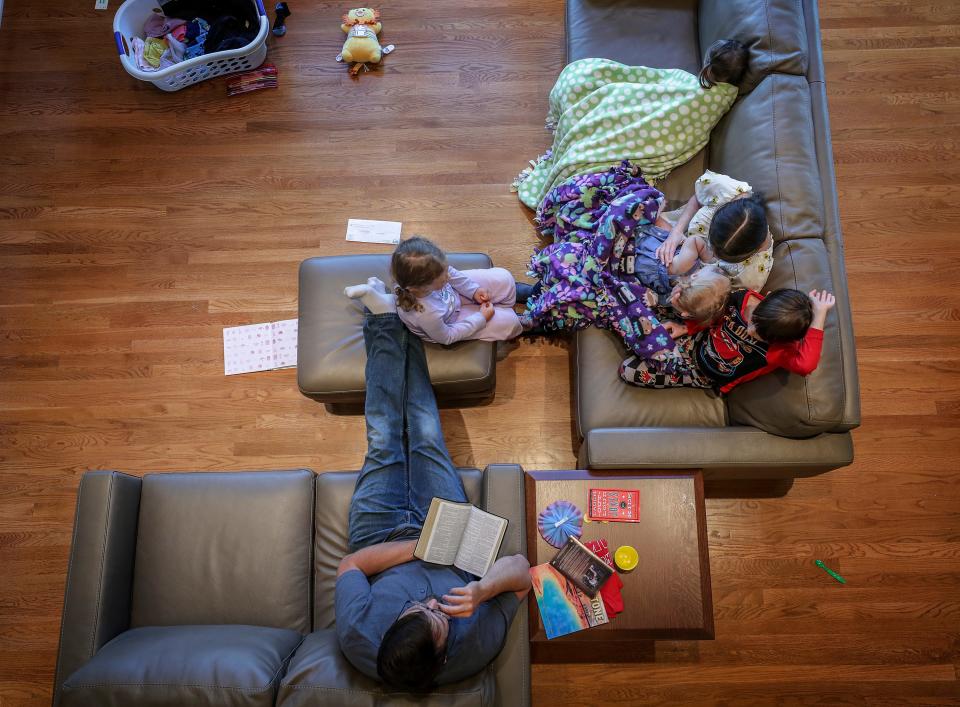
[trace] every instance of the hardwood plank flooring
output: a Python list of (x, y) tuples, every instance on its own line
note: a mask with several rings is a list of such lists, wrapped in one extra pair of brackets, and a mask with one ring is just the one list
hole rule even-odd
[[(0, 31), (0, 683), (1, 706), (49, 704), (76, 488), (85, 469), (158, 470), (310, 467), (317, 470), (358, 469), (364, 450), (362, 418), (333, 416), (298, 393), (293, 370), (226, 378), (222, 374), (221, 327), (296, 316), (296, 267), (305, 256), (359, 252), (343, 240), (347, 217), (394, 219), (454, 250), (488, 250), (499, 264), (521, 273), (534, 240), (528, 214), (506, 187), (519, 169), (549, 143), (542, 126), (550, 88), (563, 63), (563, 3), (526, 0), (410, 1), (384, 8), (384, 39), (399, 45), (382, 69), (351, 81), (338, 63), (341, 3), (301, 0), (283, 39), (270, 38), (270, 58), (280, 69), (280, 89), (227, 99), (222, 79), (169, 95), (124, 74), (109, 39), (113, 14), (75, 3), (7, 1)], [(960, 5), (942, 0), (820, 0), (827, 85), (862, 388), (863, 426), (855, 432), (856, 462), (850, 467), (797, 483), (782, 498), (712, 497), (707, 502), (717, 641), (656, 643), (652, 663), (534, 667), (535, 704), (960, 704), (960, 433), (960, 187)], [(535, 470), (573, 466), (568, 350), (562, 343), (522, 343), (499, 363), (497, 398), (488, 406), (441, 412), (452, 456), (462, 466), (513, 460)], [(838, 586), (810, 562), (820, 557), (849, 580)]]

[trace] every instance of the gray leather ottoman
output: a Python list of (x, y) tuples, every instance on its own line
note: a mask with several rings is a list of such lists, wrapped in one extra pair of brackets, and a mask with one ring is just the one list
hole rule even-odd
[[(361, 412), (365, 394), (365, 353), (362, 334), (363, 308), (361, 304), (344, 296), (342, 291), (346, 286), (365, 282), (369, 276), (377, 276), (390, 286), (389, 255), (355, 255), (311, 258), (302, 262), (299, 271), (299, 328), (297, 377), (299, 390), (310, 398), (327, 404), (328, 410), (335, 413)], [(466, 341), (449, 346), (425, 344), (429, 370), (438, 402), (457, 405), (489, 399), (494, 394), (496, 348), (494, 342)], [(493, 265), (488, 255), (477, 253), (450, 253), (448, 262), (457, 269), (488, 268)]]

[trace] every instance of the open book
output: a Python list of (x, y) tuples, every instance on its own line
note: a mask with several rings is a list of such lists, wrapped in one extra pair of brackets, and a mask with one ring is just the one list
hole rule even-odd
[(496, 559), (508, 523), (506, 519), (481, 510), (468, 503), (458, 503), (435, 497), (432, 501), (413, 556), (428, 562), (453, 566), (480, 577), (484, 576)]

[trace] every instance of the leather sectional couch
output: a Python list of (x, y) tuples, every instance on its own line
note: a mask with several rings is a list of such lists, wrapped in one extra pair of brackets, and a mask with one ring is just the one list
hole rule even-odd
[(735, 38), (750, 46), (751, 67), (737, 102), (716, 128), (706, 149), (659, 184), (673, 207), (691, 196), (694, 180), (707, 168), (744, 180), (767, 195), (769, 221), (775, 241), (775, 266), (765, 288), (791, 287), (806, 291), (827, 288), (837, 296), (837, 305), (828, 317), (822, 359), (817, 371), (805, 378), (781, 371), (744, 384), (723, 398), (698, 389), (646, 390), (626, 385), (618, 378), (618, 366), (626, 354), (615, 335), (590, 328), (575, 335), (574, 355), (576, 423), (580, 438), (579, 464), (585, 468), (702, 468), (706, 478), (786, 478), (816, 474), (851, 463), (853, 452), (850, 430), (860, 425), (859, 396), (853, 334), (844, 267), (816, 0), (567, 0), (567, 60), (600, 57), (636, 65), (699, 71), (703, 51), (718, 38)]
[[(334, 592), (336, 569), (347, 550), (348, 509), (357, 476), (354, 472), (328, 472), (318, 476), (308, 470), (264, 472), (148, 474), (141, 478), (116, 472), (87, 472), (80, 483), (68, 574), (53, 702), (63, 707), (103, 707), (217, 705), (272, 707), (395, 705), (529, 705), (530, 671), (526, 605), (520, 604), (500, 657), (482, 673), (420, 699), (387, 690), (354, 669), (341, 654), (335, 633)], [(523, 474), (520, 466), (494, 465), (483, 471), (467, 468), (460, 471), (470, 501), (509, 520), (501, 554), (525, 553)]]

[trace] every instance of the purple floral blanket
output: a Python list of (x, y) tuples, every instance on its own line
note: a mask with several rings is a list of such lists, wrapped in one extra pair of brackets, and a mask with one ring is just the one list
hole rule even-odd
[(607, 171), (573, 177), (549, 192), (536, 213), (541, 234), (555, 241), (532, 256), (529, 272), (543, 283), (541, 293), (528, 302), (523, 317), (530, 324), (552, 330), (577, 330), (593, 325), (616, 332), (631, 352), (646, 356), (674, 346), (671, 338), (643, 299), (647, 288), (619, 267), (624, 251), (633, 247), (635, 234), (641, 226), (655, 222), (661, 205), (661, 193), (647, 183), (632, 165), (625, 162)]

